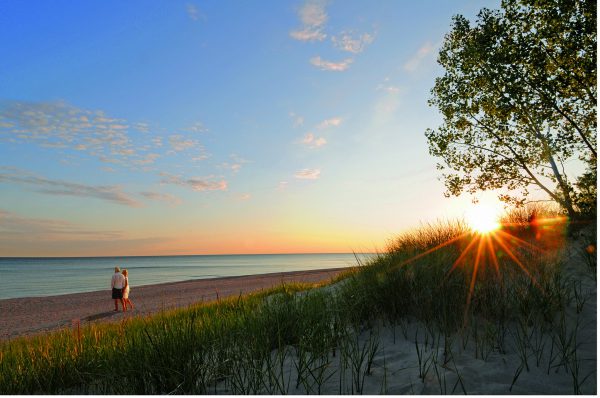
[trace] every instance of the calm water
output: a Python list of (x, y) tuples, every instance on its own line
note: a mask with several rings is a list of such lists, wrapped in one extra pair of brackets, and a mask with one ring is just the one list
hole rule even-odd
[[(134, 257), (57, 258), (0, 258), (0, 299), (54, 295), (110, 289), (110, 279), (116, 266), (128, 269), (131, 288), (142, 285), (198, 279), (280, 272), (345, 267), (357, 265), (354, 254), (349, 254), (296, 254), (274, 255), (220, 255), (186, 256)], [(370, 255), (358, 255), (361, 260), (368, 259)]]

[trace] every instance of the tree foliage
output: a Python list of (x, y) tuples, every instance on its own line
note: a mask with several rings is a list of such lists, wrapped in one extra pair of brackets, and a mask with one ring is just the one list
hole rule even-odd
[[(571, 216), (593, 205), (595, 212), (596, 171), (596, 2), (588, 0), (503, 0), (500, 10), (481, 9), (474, 26), (463, 16), (454, 16), (451, 32), (447, 34), (437, 60), (446, 72), (435, 81), (430, 104), (440, 109), (444, 122), (439, 128), (426, 130), (430, 154), (443, 160), (437, 167), (443, 171), (448, 195), (504, 188), (507, 193), (500, 196), (505, 201), (522, 205), (526, 200), (531, 186), (537, 186), (563, 207)], [(574, 181), (570, 181), (565, 168), (567, 162), (578, 158), (586, 170)]]

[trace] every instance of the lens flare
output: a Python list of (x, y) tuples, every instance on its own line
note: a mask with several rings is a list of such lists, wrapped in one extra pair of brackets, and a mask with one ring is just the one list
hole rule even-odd
[(499, 210), (491, 206), (481, 204), (473, 207), (466, 214), (466, 219), (472, 230), (481, 234), (487, 234), (498, 229), (500, 227), (499, 218)]

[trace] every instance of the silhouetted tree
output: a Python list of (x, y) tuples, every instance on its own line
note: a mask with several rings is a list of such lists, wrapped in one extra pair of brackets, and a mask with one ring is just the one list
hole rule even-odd
[[(578, 209), (595, 204), (596, 182), (596, 2), (589, 0), (504, 0), (500, 10), (481, 9), (474, 27), (461, 15), (453, 17), (452, 31), (446, 35), (437, 61), (446, 70), (443, 76), (436, 79), (429, 104), (440, 109), (444, 122), (439, 128), (426, 130), (430, 154), (444, 160), (437, 166), (443, 173), (448, 195), (502, 188), (519, 192), (500, 196), (505, 201), (523, 205), (529, 192), (528, 187), (535, 185), (544, 191), (573, 217)], [(565, 171), (565, 161), (579, 157), (587, 170), (580, 175), (575, 183), (570, 182)]]

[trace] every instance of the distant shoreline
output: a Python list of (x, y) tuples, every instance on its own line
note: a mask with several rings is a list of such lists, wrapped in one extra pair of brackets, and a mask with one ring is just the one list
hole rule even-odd
[(192, 280), (271, 273), (324, 269), (354, 266), (358, 264), (356, 257), (365, 262), (376, 256), (347, 253), (343, 254), (260, 255), (194, 256), (186, 256), (95, 258), (32, 258), (28, 259), (18, 258), (12, 259), (0, 258), (0, 300), (14, 298), (41, 297), (98, 291), (106, 289), (115, 266), (129, 270), (133, 287)]
[(318, 252), (296, 253), (237, 253), (229, 254), (225, 253), (217, 254), (173, 254), (151, 255), (127, 255), (105, 256), (0, 256), (0, 260), (23, 259), (21, 260), (34, 259), (38, 260), (49, 259), (109, 259), (132, 258), (170, 257), (197, 257), (202, 256), (206, 257), (229, 256), (253, 256), (302, 255), (336, 255), (345, 254), (368, 255), (374, 255), (379, 253), (377, 252)]
[(280, 272), (240, 276), (232, 276), (163, 283), (133, 287), (130, 296), (135, 306), (133, 311), (114, 313), (114, 303), (111, 298), (109, 289), (97, 291), (40, 297), (13, 298), (0, 300), (0, 339), (8, 339), (26, 335), (36, 335), (74, 326), (78, 323), (82, 325), (98, 322), (117, 322), (130, 317), (153, 314), (164, 310), (183, 307), (196, 303), (213, 301), (217, 299), (255, 292), (285, 283), (298, 282), (315, 283), (329, 280), (349, 269), (349, 267), (316, 270)]

